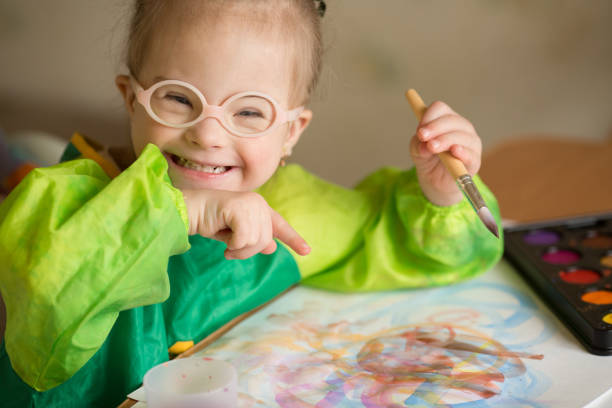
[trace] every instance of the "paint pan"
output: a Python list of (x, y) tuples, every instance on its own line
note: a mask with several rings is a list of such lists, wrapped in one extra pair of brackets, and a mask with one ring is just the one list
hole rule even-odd
[(612, 213), (515, 226), (505, 229), (505, 256), (520, 272), (591, 354), (612, 355)]
[(227, 362), (211, 359), (207, 357), (190, 357), (186, 358), (180, 358), (160, 364), (150, 369), (144, 376), (143, 383), (146, 396), (147, 408), (194, 408), (198, 407), (217, 408), (231, 408), (237, 406), (237, 374), (235, 368)]

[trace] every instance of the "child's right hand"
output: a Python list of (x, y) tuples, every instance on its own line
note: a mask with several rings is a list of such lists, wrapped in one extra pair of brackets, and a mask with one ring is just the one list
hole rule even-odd
[(271, 254), (276, 250), (277, 245), (273, 238), (278, 238), (300, 255), (305, 255), (310, 252), (310, 248), (303, 238), (275, 211), (270, 207), (262, 196), (253, 192), (235, 192), (220, 190), (182, 190), (187, 208), (189, 220), (189, 235), (199, 234), (206, 237), (221, 241), (226, 243), (225, 258), (230, 259), (246, 259), (258, 253)]

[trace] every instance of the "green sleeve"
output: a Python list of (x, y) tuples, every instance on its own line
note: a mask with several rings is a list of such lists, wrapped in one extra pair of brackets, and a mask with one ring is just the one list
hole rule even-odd
[[(421, 191), (414, 168), (407, 172), (391, 168), (382, 169), (368, 177), (352, 191), (324, 181), (307, 172), (296, 164), (281, 169), (259, 191), (274, 208), (302, 235), (312, 248), (311, 254), (302, 257), (294, 253), (305, 285), (339, 291), (367, 291), (442, 285), (472, 277), (488, 269), (500, 259), (503, 249), (503, 240), (495, 237), (488, 231), (466, 200), (450, 207), (439, 207), (429, 202)], [(477, 176), (473, 178), (493, 214), (500, 224), (499, 210), (495, 198)]]
[(132, 166), (112, 180), (92, 160), (82, 159), (34, 170), (19, 184), (0, 206), (0, 289), (7, 311), (5, 345), (15, 372), (29, 385), (39, 391), (47, 390), (64, 382), (83, 366), (104, 342), (120, 311), (165, 300), (169, 294), (167, 268), (169, 256), (188, 250), (186, 209), (181, 193), (172, 186), (167, 175), (167, 163), (156, 147), (150, 144)]

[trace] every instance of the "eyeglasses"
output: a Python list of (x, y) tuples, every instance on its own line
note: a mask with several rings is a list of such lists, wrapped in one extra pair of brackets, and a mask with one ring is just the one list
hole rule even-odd
[(241, 92), (230, 97), (220, 105), (209, 105), (201, 92), (195, 87), (189, 83), (177, 80), (164, 80), (156, 83), (146, 90), (134, 78), (129, 77), (137, 100), (154, 120), (160, 124), (174, 128), (188, 128), (209, 117), (217, 119), (227, 131), (236, 136), (252, 138), (261, 136), (271, 131), (282, 124), (295, 120), (304, 109), (302, 106), (292, 110), (283, 110), (273, 98), (265, 94), (253, 91)]

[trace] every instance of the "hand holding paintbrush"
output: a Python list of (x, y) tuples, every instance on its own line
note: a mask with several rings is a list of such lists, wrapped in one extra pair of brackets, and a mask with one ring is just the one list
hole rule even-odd
[(406, 91), (406, 97), (410, 103), (416, 116), (420, 122), (415, 136), (411, 142), (411, 155), (415, 163), (420, 185), (427, 198), (435, 204), (444, 206), (453, 204), (462, 199), (461, 192), (469, 201), (486, 227), (495, 235), (499, 237), (496, 223), (494, 218), (473, 182), (470, 174), (475, 174), (480, 166), (481, 142), (472, 125), (469, 121), (456, 113), (445, 104), (441, 102), (435, 103), (428, 109), (423, 101), (415, 90)]

